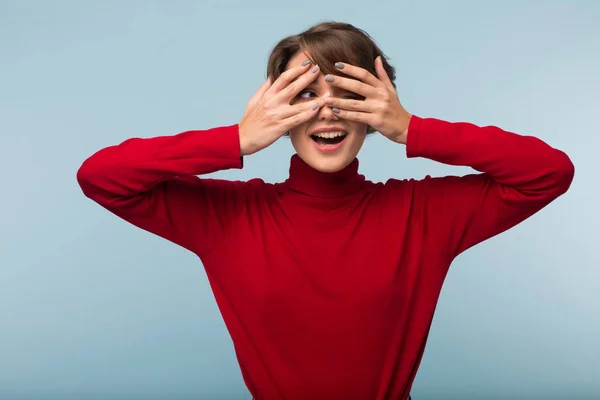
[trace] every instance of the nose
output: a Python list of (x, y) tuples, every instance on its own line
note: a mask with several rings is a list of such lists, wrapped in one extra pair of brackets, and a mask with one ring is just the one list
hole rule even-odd
[(329, 106), (325, 105), (319, 110), (318, 117), (319, 120), (333, 120), (335, 121), (339, 120), (339, 116), (338, 118), (337, 115), (333, 113), (332, 108)]
[[(319, 110), (318, 117), (319, 120), (332, 120), (336, 121), (339, 120), (339, 116), (338, 118), (337, 115), (333, 113), (332, 108), (332, 107), (325, 105)], [(329, 96), (330, 96), (330, 92), (326, 92), (323, 97), (325, 98)]]

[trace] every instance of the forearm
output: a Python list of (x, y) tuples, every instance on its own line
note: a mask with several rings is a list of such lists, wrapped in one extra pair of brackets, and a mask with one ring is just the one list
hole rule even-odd
[(84, 161), (77, 173), (77, 179), (85, 195), (97, 201), (104, 202), (133, 196), (144, 193), (162, 182), (181, 176), (201, 175), (225, 169), (242, 167), (237, 125), (206, 130), (188, 131), (172, 136), (165, 136), (150, 138), (131, 138), (118, 145), (107, 147), (97, 152)]
[(512, 187), (522, 192), (536, 193), (545, 192), (549, 195), (560, 195), (569, 188), (574, 172), (573, 164), (565, 153), (550, 146), (537, 138), (505, 131), (495, 126), (480, 127), (470, 123), (460, 122), (448, 122), (431, 118), (420, 118), (413, 115), (406, 139), (406, 151), (408, 157), (424, 157), (446, 164), (458, 166), (466, 166), (487, 174), (498, 183)]

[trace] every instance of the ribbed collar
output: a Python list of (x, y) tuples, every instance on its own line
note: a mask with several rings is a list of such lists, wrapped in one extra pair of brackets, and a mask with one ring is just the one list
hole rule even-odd
[(303, 193), (310, 196), (330, 198), (341, 197), (357, 192), (363, 187), (365, 180), (363, 175), (358, 174), (359, 161), (355, 158), (350, 164), (340, 171), (329, 173), (318, 171), (307, 164), (295, 153), (291, 158), (290, 163), (289, 178), (284, 182), (288, 187), (295, 191)]

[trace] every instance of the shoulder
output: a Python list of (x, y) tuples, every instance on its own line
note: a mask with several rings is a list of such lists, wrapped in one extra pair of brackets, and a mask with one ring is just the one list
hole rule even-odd
[(475, 173), (461, 176), (457, 175), (435, 176), (427, 175), (419, 179), (390, 179), (383, 184), (382, 191), (384, 197), (394, 199), (402, 198), (409, 200), (414, 204), (418, 204), (421, 207), (428, 203), (442, 204), (446, 202), (452, 197), (459, 201), (473, 195), (477, 195), (483, 189), (493, 183), (489, 176), (484, 173)]
[(406, 178), (402, 179), (396, 178), (390, 178), (383, 182), (372, 182), (368, 181), (367, 190), (371, 191), (374, 198), (379, 200), (385, 204), (397, 205), (401, 202), (411, 203), (416, 199), (421, 200), (429, 195), (442, 185), (453, 180), (454, 177), (434, 177), (427, 175), (422, 178)]
[(406, 179), (390, 178), (383, 182), (377, 182), (367, 181), (367, 190), (372, 191), (375, 195), (389, 196), (394, 195), (392, 196), (404, 195), (414, 190), (415, 186), (420, 182), (414, 178)]
[(176, 191), (181, 191), (201, 193), (205, 195), (244, 197), (250, 196), (264, 192), (267, 192), (275, 185), (264, 182), (261, 178), (254, 178), (247, 180), (232, 180), (213, 177), (197, 176), (181, 176), (162, 183), (167, 190)]

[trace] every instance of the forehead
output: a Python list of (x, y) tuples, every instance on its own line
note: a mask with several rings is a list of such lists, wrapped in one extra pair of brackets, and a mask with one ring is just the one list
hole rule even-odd
[[(329, 91), (333, 93), (353, 93), (344, 89), (336, 87), (325, 81), (325, 75), (321, 72), (320, 76), (312, 82), (306, 86), (308, 88), (321, 89), (325, 91)], [(310, 58), (310, 54), (300, 51), (290, 58), (286, 67), (286, 70), (300, 65), (306, 60)], [(301, 76), (299, 76), (292, 79), (291, 82), (295, 81)], [(347, 78), (354, 79), (349, 77)]]
[(287, 70), (294, 67), (301, 65), (301, 63), (310, 58), (308, 54), (302, 51), (300, 51), (291, 57), (287, 64), (286, 69)]

